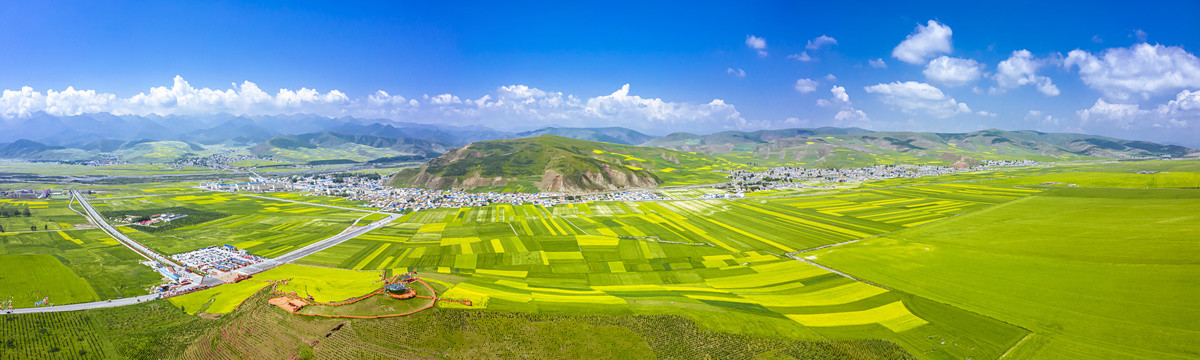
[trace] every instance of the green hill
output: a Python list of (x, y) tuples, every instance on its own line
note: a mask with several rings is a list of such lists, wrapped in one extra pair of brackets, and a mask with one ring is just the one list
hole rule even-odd
[(393, 178), (392, 186), (446, 189), (453, 188), (486, 191), (524, 191), (577, 192), (718, 182), (723, 181), (725, 175), (717, 171), (743, 167), (716, 157), (659, 148), (642, 147), (574, 139), (551, 135), (542, 135), (538, 137), (477, 142), (450, 151), (419, 168), (403, 170)]
[(345, 160), (364, 162), (384, 158), (401, 158), (422, 159), (438, 155), (447, 151), (443, 145), (433, 142), (415, 139), (401, 139), (368, 135), (352, 135), (329, 132), (281, 136), (272, 138), (252, 148), (250, 153), (261, 156), (267, 156), (280, 160), (303, 162)]
[[(905, 163), (911, 164), (972, 165), (982, 160), (1024, 160), (1053, 161), (1092, 158), (1122, 158), (1164, 156), (1183, 157), (1194, 151), (1185, 147), (1080, 134), (1043, 133), (1034, 131), (985, 130), (966, 133), (878, 132), (863, 133), (849, 129), (838, 135), (836, 131), (815, 129), (809, 135), (802, 129), (790, 129), (795, 136), (781, 137), (769, 140), (757, 133), (728, 132), (702, 136), (687, 134), (672, 134), (646, 144), (717, 155), (734, 162), (762, 166), (845, 167)], [(790, 135), (777, 130), (765, 133), (777, 136)]]
[(46, 161), (59, 161), (82, 160), (91, 158), (93, 155), (86, 151), (78, 149), (65, 148), (61, 146), (50, 146), (34, 141), (22, 139), (8, 144), (0, 144), (0, 158)]
[(208, 152), (205, 147), (192, 143), (177, 141), (157, 141), (146, 139), (142, 140), (131, 141), (123, 144), (116, 150), (110, 153), (117, 156), (121, 159), (133, 163), (169, 163), (186, 156), (207, 155)]

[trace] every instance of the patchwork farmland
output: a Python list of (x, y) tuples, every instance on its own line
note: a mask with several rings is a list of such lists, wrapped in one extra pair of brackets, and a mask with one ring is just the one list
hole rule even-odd
[[(859, 282), (783, 256), (792, 252), (908, 228), (1033, 194), (1038, 190), (960, 184), (886, 189), (816, 197), (737, 200), (689, 200), (629, 203), (596, 202), (555, 206), (515, 205), (437, 209), (411, 214), (393, 224), (301, 260), (310, 264), (351, 269), (379, 269), (438, 274), (449, 288), (444, 297), (470, 300), (473, 305), (439, 304), (444, 307), (549, 313), (636, 314), (677, 314), (691, 316), (706, 327), (755, 335), (788, 334), (802, 338), (847, 338), (880, 337), (893, 339), (911, 352), (933, 357), (997, 357), (1027, 333), (1023, 329), (936, 302)], [(963, 336), (968, 328), (992, 328), (987, 337)]]
[[(813, 192), (773, 191), (735, 199), (697, 199), (715, 190), (668, 190), (663, 201), (593, 201), (550, 206), (501, 204), (467, 208), (439, 208), (407, 213), (389, 224), (246, 280), (152, 302), (157, 316), (171, 319), (182, 336), (169, 357), (208, 358), (290, 353), (317, 340), (329, 343), (304, 350), (330, 358), (357, 358), (383, 350), (407, 354), (467, 354), (473, 345), (505, 347), (518, 330), (566, 333), (589, 328), (607, 335), (586, 341), (609, 341), (615, 357), (693, 357), (725, 352), (733, 357), (752, 357), (791, 343), (793, 353), (817, 357), (988, 358), (1095, 357), (1116, 352), (1131, 357), (1178, 358), (1192, 349), (1186, 323), (1197, 315), (1181, 302), (1189, 293), (1156, 295), (1151, 305), (1140, 297), (1184, 282), (1195, 271), (1189, 261), (1193, 249), (1176, 235), (1191, 229), (1191, 189), (1138, 189), (1187, 185), (1196, 173), (1189, 163), (1083, 164), (876, 181)], [(227, 243), (264, 257), (275, 257), (358, 226), (386, 218), (387, 214), (319, 206), (355, 207), (341, 198), (279, 193), (257, 196), (164, 186), (135, 191), (107, 190), (89, 202), (107, 216), (167, 212), (188, 214), (192, 221), (156, 228), (122, 224), (118, 230), (159, 252), (172, 253)], [(17, 308), (100, 301), (142, 294), (161, 280), (139, 257), (67, 208), (67, 200), (45, 200), (45, 216), (60, 224), (59, 229), (0, 234), (0, 274), (25, 274), (0, 277), (0, 298)], [(21, 355), (67, 349), (78, 354), (122, 354), (142, 348), (101, 335), (54, 333), (48, 341), (14, 335), (49, 321), (119, 333), (96, 314), (125, 314), (120, 310), (94, 310), (82, 315), (16, 315), (0, 331), (18, 343)], [(294, 315), (266, 303), (273, 290), (313, 303), (340, 303), (379, 291), (384, 279), (415, 271), (439, 299), (408, 302), (380, 296), (343, 306), (315, 306)], [(395, 319), (345, 319), (346, 330), (328, 333), (332, 319), (298, 320), (313, 315), (364, 317), (407, 313), (432, 304), (433, 308)], [(1139, 310), (1119, 310), (1109, 305), (1077, 306), (1074, 299), (1092, 294), (1140, 305)], [(1104, 327), (1159, 335), (1099, 343)], [(474, 330), (414, 329), (404, 327), (425, 324), (474, 324)], [(549, 336), (525, 346), (533, 352), (566, 346)], [(1087, 217), (1087, 231), (1064, 237), (1058, 228)], [(1096, 276), (1138, 284), (1134, 293), (1105, 283)], [(385, 341), (400, 334), (420, 343), (398, 348)], [(1149, 351), (1159, 337), (1180, 344)], [(692, 340), (683, 345), (674, 331), (689, 331)], [(1099, 233), (1116, 236), (1098, 243)], [(719, 343), (744, 350), (717, 349)], [(1042, 295), (1054, 288), (1061, 296)]]

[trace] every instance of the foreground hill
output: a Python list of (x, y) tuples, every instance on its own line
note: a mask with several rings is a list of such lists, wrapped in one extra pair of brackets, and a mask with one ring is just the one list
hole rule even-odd
[(656, 138), (653, 136), (647, 135), (631, 129), (619, 127), (589, 128), (577, 128), (547, 127), (541, 129), (518, 133), (513, 137), (520, 138), (533, 137), (543, 135), (553, 135), (576, 139), (619, 144), (630, 145), (639, 145)]
[(270, 139), (252, 148), (250, 152), (255, 155), (302, 162), (343, 160), (361, 162), (385, 158), (407, 159), (411, 160), (428, 158), (446, 152), (446, 147), (438, 143), (415, 139), (401, 139), (369, 135), (352, 135), (329, 132), (279, 136)]
[(392, 185), (402, 187), (449, 188), (483, 190), (574, 192), (657, 186), (667, 184), (679, 184), (720, 181), (724, 176), (715, 169), (738, 167), (727, 161), (714, 157), (659, 148), (641, 147), (574, 139), (552, 135), (542, 135), (538, 137), (478, 142), (450, 151), (418, 168), (402, 171), (393, 178)]

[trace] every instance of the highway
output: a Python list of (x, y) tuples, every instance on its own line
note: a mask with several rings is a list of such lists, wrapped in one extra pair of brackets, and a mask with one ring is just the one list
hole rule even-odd
[(153, 300), (158, 299), (160, 295), (155, 294), (141, 296), (86, 303), (82, 303), (41, 307), (21, 308), (9, 310), (0, 310), (0, 314), (17, 314), (40, 313), (71, 311), (115, 307), (132, 305)]
[(90, 204), (87, 200), (76, 191), (72, 189), (71, 194), (82, 206), (89, 220), (111, 236), (144, 257), (151, 260), (157, 261), (166, 266), (174, 267), (179, 265), (167, 258), (151, 250), (131, 239), (109, 224)]
[(285, 263), (291, 262), (320, 251), (384, 226), (401, 217), (400, 215), (392, 215), (386, 218), (356, 229), (339, 234), (323, 240), (318, 241), (273, 259), (239, 269), (238, 271), (252, 274), (261, 272)]

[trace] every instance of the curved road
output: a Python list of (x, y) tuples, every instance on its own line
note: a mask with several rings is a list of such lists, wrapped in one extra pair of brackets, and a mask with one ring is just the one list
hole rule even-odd
[(72, 190), (71, 194), (83, 207), (86, 214), (93, 223), (98, 226), (112, 237), (146, 258), (157, 261), (165, 266), (175, 267), (179, 265), (167, 258), (151, 250), (131, 239), (109, 224), (87, 201), (78, 191)]
[[(276, 258), (265, 261), (239, 270), (252, 274), (261, 272), (302, 258), (384, 226), (401, 217), (399, 214), (391, 214), (387, 218), (377, 221), (365, 226), (338, 234), (326, 239), (311, 244)], [(0, 310), (0, 314), (21, 314), (72, 311), (134, 305), (142, 302), (160, 299), (159, 293), (141, 296), (85, 303), (39, 307), (23, 308), (7, 310)], [(84, 198), (72, 190), (72, 194), (83, 206), (86, 214), (90, 220), (110, 235), (144, 257), (170, 265), (175, 264), (168, 259), (154, 252), (129, 238), (107, 223)], [(296, 201), (291, 201), (311, 205), (321, 205)]]

